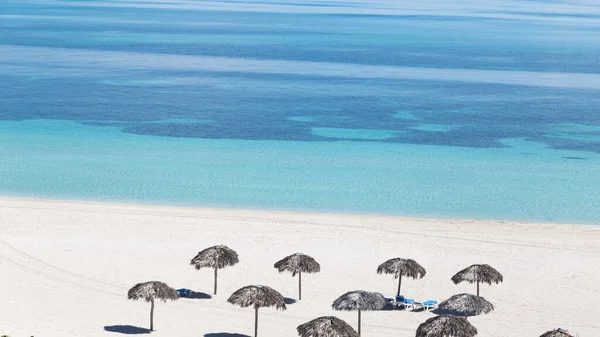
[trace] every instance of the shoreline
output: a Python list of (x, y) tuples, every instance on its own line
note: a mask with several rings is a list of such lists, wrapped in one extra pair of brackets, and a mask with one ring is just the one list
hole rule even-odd
[[(559, 159), (563, 156), (581, 156), (571, 152), (557, 152), (520, 138), (506, 138), (502, 148), (442, 147), (438, 146), (347, 141), (321, 142), (307, 142), (140, 136), (105, 127), (76, 123), (68, 120), (42, 121), (28, 120), (19, 123), (8, 122), (2, 137), (11, 146), (0, 147), (6, 151), (7, 161), (1, 170), (6, 179), (0, 186), (0, 195), (54, 199), (81, 199), (93, 201), (162, 204), (175, 206), (241, 208), (329, 213), (361, 213), (379, 215), (571, 224), (600, 224), (600, 215), (590, 211), (598, 204), (595, 195), (600, 183), (593, 179), (597, 160), (582, 161)], [(62, 155), (48, 157), (52, 165), (48, 168), (41, 159), (55, 152)], [(80, 152), (84, 149), (94, 155), (90, 156)]]
[(194, 211), (231, 212), (254, 212), (262, 214), (269, 213), (284, 215), (296, 215), (345, 216), (363, 218), (367, 217), (393, 220), (425, 222), (437, 221), (453, 223), (457, 222), (466, 223), (471, 223), (507, 225), (511, 224), (537, 226), (577, 226), (596, 227), (600, 228), (600, 223), (553, 222), (535, 221), (527, 221), (504, 219), (484, 219), (457, 217), (413, 216), (356, 212), (357, 213), (329, 210), (300, 210), (273, 208), (232, 207), (202, 206), (162, 202), (117, 201), (105, 200), (97, 200), (62, 198), (31, 197), (21, 196), (12, 196), (0, 194), (0, 208), (4, 202), (17, 201), (81, 205), (123, 207), (150, 208), (169, 209), (189, 212)]

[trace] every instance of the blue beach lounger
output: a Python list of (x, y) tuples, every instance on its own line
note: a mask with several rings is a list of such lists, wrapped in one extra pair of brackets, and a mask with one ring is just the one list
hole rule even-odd
[(434, 300), (429, 300), (422, 302), (422, 303), (425, 310), (430, 310), (434, 308), (437, 308), (438, 302)]
[(396, 306), (395, 301), (395, 299), (393, 298), (387, 298), (386, 296), (385, 300), (386, 298), (386, 306), (390, 306), (394, 307)]
[(403, 306), (405, 309), (412, 308), (415, 301), (412, 299), (405, 298), (404, 296), (396, 296), (396, 298), (395, 302), (396, 306)]
[(421, 309), (421, 308), (425, 311), (429, 310), (433, 308), (436, 308), (438, 302), (434, 300), (428, 300), (423, 302), (415, 301), (413, 302), (412, 307), (413, 310), (417, 309)]

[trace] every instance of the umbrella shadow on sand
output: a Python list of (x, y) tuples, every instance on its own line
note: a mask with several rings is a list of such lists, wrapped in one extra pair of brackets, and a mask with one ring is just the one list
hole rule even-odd
[(105, 325), (104, 330), (110, 332), (114, 332), (124, 334), (149, 334), (151, 330), (144, 328), (128, 325), (114, 325), (112, 326), (106, 326)]
[(184, 298), (195, 299), (211, 299), (212, 297), (212, 296), (206, 293), (192, 291), (190, 295), (187, 297)]
[(250, 337), (250, 336), (242, 334), (234, 333), (230, 333), (222, 332), (220, 333), (208, 333), (203, 336), (206, 337)]
[(395, 305), (390, 303), (386, 303), (386, 305), (380, 310), (385, 311), (398, 311), (405, 310), (404, 308), (400, 308), (396, 306)]

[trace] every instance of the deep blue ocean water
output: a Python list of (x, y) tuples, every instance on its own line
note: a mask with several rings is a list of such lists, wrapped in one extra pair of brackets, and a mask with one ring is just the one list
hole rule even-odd
[(0, 6), (0, 195), (158, 203), (204, 206), (256, 208), (532, 221), (600, 223), (600, 7), (592, 1), (358, 1), (280, 1), (106, 0), (86, 1), (4, 0)]

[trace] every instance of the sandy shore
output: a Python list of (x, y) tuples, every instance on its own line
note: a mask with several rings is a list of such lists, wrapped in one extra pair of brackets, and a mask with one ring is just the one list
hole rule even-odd
[[(135, 283), (151, 280), (161, 280), (176, 288), (184, 287), (211, 294), (214, 274), (209, 270), (195, 271), (188, 262), (199, 250), (215, 244), (226, 244), (239, 252), (240, 263), (219, 272), (219, 294), (209, 299), (181, 299), (177, 302), (157, 305), (155, 312), (155, 336), (181, 337), (194, 336), (226, 337), (231, 334), (253, 335), (253, 311), (232, 306), (225, 301), (239, 287), (252, 284), (269, 285), (291, 299), (297, 298), (297, 279), (288, 274), (279, 274), (273, 267), (274, 262), (291, 253), (305, 252), (321, 263), (322, 273), (303, 276), (303, 301), (289, 305), (285, 312), (261, 308), (259, 336), (296, 336), (296, 326), (318, 316), (335, 315), (356, 326), (356, 312), (333, 312), (330, 307), (333, 300), (348, 290), (364, 289), (394, 296), (397, 283), (391, 276), (376, 275), (375, 270), (379, 264), (392, 257), (414, 258), (428, 270), (424, 279), (403, 281), (403, 293), (418, 300), (435, 299), (441, 301), (456, 293), (475, 291), (475, 286), (467, 284), (454, 285), (449, 278), (457, 271), (473, 263), (489, 263), (504, 274), (505, 283), (493, 286), (482, 285), (481, 293), (497, 307), (491, 314), (470, 318), (482, 337), (508, 337), (537, 336), (551, 328), (562, 327), (582, 336), (598, 336), (600, 332), (599, 312), (592, 309), (600, 303), (600, 226), (533, 224), (326, 214), (185, 208), (0, 198), (0, 335), (57, 337), (74, 336), (124, 336), (116, 326), (148, 327), (149, 304), (127, 300), (126, 292)], [(427, 312), (382, 311), (363, 313), (363, 337), (414, 336), (417, 326), (434, 314)]]

